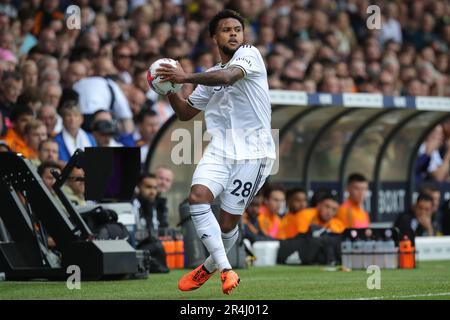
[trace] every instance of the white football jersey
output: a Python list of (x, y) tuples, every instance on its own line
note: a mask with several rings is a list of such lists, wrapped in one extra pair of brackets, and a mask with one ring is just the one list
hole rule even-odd
[(188, 99), (189, 105), (205, 112), (205, 118), (207, 131), (213, 137), (207, 149), (226, 158), (239, 160), (265, 158), (266, 157), (275, 159), (275, 146), (271, 132), (271, 108), (267, 78), (267, 73), (263, 59), (258, 49), (250, 45), (242, 45), (235, 53), (230, 61), (224, 65), (218, 64), (205, 72), (223, 69), (233, 66), (240, 68), (244, 73), (244, 77), (230, 86), (212, 86), (198, 85)]

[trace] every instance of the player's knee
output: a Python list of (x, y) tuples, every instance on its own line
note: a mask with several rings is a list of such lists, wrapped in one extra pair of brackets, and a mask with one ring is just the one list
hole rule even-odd
[(197, 204), (203, 204), (210, 203), (213, 201), (214, 197), (212, 193), (206, 186), (200, 185), (194, 185), (191, 189), (188, 199), (190, 205)]
[(204, 192), (197, 190), (192, 190), (189, 195), (189, 196), (188, 200), (190, 205), (197, 204), (208, 203), (208, 201), (207, 197)]

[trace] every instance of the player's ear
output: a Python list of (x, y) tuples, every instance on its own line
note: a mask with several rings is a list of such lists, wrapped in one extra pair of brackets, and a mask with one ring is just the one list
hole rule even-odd
[(215, 33), (212, 37), (213, 42), (216, 46), (217, 44), (217, 42), (216, 35)]

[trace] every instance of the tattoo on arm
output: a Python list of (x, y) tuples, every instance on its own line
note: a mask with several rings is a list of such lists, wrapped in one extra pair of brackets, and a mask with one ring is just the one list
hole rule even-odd
[(231, 67), (226, 69), (200, 73), (190, 74), (186, 82), (191, 83), (204, 85), (208, 86), (225, 85), (230, 85), (244, 77), (244, 71), (237, 67)]

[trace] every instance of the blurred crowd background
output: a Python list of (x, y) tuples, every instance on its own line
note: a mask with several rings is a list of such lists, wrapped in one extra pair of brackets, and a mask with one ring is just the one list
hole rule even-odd
[[(116, 139), (119, 145), (144, 145), (143, 158), (150, 142), (160, 126), (173, 113), (166, 100), (149, 90), (146, 80), (146, 70), (157, 58), (166, 57), (178, 59), (186, 72), (201, 72), (219, 62), (219, 55), (207, 31), (207, 23), (221, 8), (237, 9), (247, 20), (245, 31), (246, 41), (258, 47), (266, 61), (270, 88), (275, 89), (300, 90), (308, 92), (380, 92), (386, 95), (450, 96), (449, 59), (450, 35), (450, 1), (418, 0), (404, 1), (326, 0), (309, 1), (265, 0), (220, 1), (214, 0), (182, 1), (178, 0), (100, 0), (86, 1), (42, 0), (22, 1), (0, 0), (0, 107), (1, 111), (0, 136), (5, 136), (17, 118), (15, 106), (32, 109), (32, 117), (44, 123), (47, 137), (55, 137), (64, 127), (74, 134), (75, 144), (115, 144), (109, 138), (90, 140), (88, 136), (78, 137), (76, 127), (69, 129), (61, 110), (63, 105), (69, 101), (79, 105), (82, 127), (88, 132), (92, 131), (93, 114), (100, 110), (107, 110), (97, 119), (104, 122), (96, 127), (97, 136), (126, 135)], [(69, 30), (65, 18), (66, 8), (73, 4), (80, 7), (80, 28)], [(368, 29), (367, 20), (373, 13), (366, 12), (369, 5), (377, 5), (380, 10), (381, 29)], [(15, 133), (28, 144), (24, 124)], [(181, 94), (186, 98), (195, 88), (191, 85), (184, 85)], [(69, 145), (65, 157), (59, 149), (63, 161), (74, 148)], [(15, 149), (5, 138), (9, 147)]]

